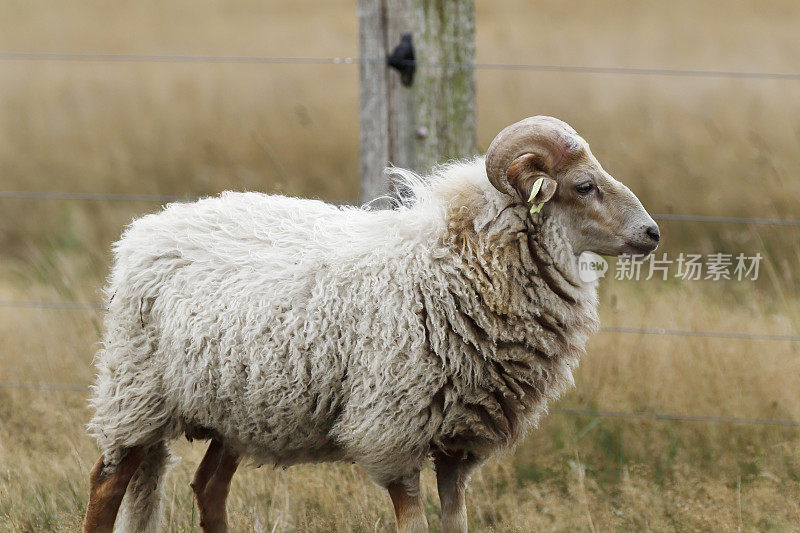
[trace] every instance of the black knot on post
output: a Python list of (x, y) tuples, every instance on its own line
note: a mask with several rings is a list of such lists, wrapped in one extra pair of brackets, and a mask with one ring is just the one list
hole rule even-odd
[(401, 81), (403, 85), (407, 87), (412, 85), (416, 66), (414, 48), (412, 42), (412, 34), (406, 33), (401, 36), (401, 41), (387, 58), (387, 65), (399, 71), (401, 76)]

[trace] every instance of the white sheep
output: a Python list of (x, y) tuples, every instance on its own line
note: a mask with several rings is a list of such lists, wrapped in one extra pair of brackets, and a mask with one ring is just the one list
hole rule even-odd
[(188, 204), (176, 204), (132, 222), (114, 248), (115, 260), (108, 284), (104, 343), (96, 359), (98, 374), (92, 401), (95, 413), (88, 427), (103, 453), (92, 472), (85, 531), (111, 531), (122, 503), (118, 527), (127, 531), (157, 529), (163, 481), (169, 459), (168, 442), (182, 435), (212, 440), (193, 482), (204, 531), (226, 531), (225, 502), (230, 481), (240, 459), (279, 465), (336, 460), (355, 461), (391, 495), (400, 532), (428, 530), (419, 489), (419, 471), (431, 455), (437, 473), (444, 532), (467, 530), (464, 492), (470, 473), (491, 455), (514, 444), (546, 412), (547, 404), (573, 383), (572, 372), (598, 322), (596, 287), (579, 280), (576, 256), (587, 250), (602, 254), (649, 253), (658, 245), (658, 228), (635, 196), (601, 168), (585, 141), (566, 124), (551, 117), (531, 117), (507, 128), (495, 138), (485, 158), (443, 165), (423, 180), (406, 171), (395, 171), (413, 192), (413, 200), (393, 210), (376, 211), (258, 193), (230, 193)]

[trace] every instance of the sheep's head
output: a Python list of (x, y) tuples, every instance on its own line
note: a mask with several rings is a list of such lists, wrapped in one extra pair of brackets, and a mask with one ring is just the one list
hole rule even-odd
[(487, 151), (486, 160), (487, 175), (494, 187), (522, 202), (529, 202), (534, 205), (545, 204), (542, 211), (543, 217), (558, 217), (565, 227), (568, 238), (576, 254), (589, 251), (602, 255), (649, 254), (657, 247), (660, 235), (658, 227), (637, 198), (629, 189), (606, 172), (591, 152), (587, 142), (569, 125), (553, 117), (538, 116), (528, 118), (507, 127), (496, 136)]

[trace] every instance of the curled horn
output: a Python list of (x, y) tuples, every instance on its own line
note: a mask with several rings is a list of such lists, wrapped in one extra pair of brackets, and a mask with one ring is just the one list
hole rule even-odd
[(517, 184), (509, 182), (507, 172), (512, 163), (521, 156), (531, 154), (537, 157), (538, 164), (542, 166), (542, 170), (552, 175), (567, 160), (569, 155), (578, 152), (581, 148), (577, 132), (567, 124), (555, 118), (547, 116), (535, 116), (524, 119), (505, 128), (495, 137), (488, 149), (485, 162), (488, 178), (494, 187), (503, 192), (512, 196), (520, 194)]

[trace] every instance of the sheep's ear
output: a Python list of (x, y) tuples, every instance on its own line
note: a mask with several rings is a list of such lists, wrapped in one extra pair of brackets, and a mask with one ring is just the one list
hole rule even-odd
[(508, 183), (514, 187), (523, 201), (527, 201), (535, 206), (543, 204), (552, 198), (557, 188), (557, 182), (549, 176), (546, 170), (544, 161), (535, 154), (525, 154), (513, 160), (506, 173)]
[(557, 182), (551, 178), (547, 177), (540, 177), (537, 181), (542, 180), (538, 185), (535, 181), (533, 187), (529, 195), (528, 202), (535, 206), (540, 206), (552, 198), (556, 191), (557, 187)]

